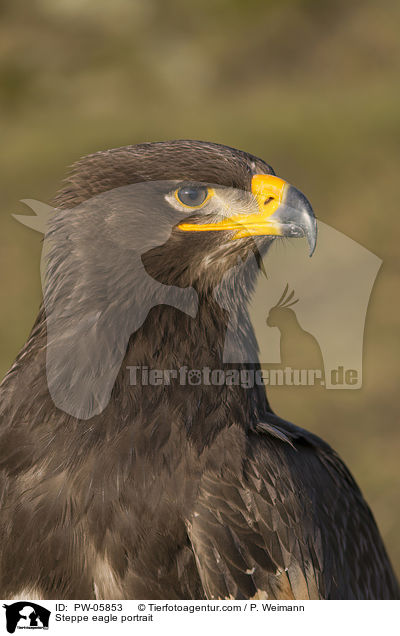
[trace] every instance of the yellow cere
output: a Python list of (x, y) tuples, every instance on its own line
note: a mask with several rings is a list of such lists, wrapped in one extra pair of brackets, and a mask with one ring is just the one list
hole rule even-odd
[(178, 226), (182, 231), (193, 231), (200, 232), (237, 230), (232, 238), (235, 239), (258, 235), (270, 235), (274, 236), (281, 235), (280, 225), (270, 218), (281, 204), (283, 199), (285, 190), (288, 184), (277, 176), (260, 174), (252, 176), (251, 191), (257, 202), (258, 212), (251, 214), (238, 214), (224, 219), (216, 223), (200, 224), (183, 223)]

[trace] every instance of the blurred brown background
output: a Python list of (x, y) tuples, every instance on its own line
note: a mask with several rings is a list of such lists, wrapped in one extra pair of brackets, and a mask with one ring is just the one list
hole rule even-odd
[(396, 568), (400, 573), (400, 547), (399, 472), (400, 430), (398, 420), (398, 253), (399, 207), (400, 41), (398, 36), (400, 5), (396, 0), (329, 1), (309, 0), (118, 0), (3, 0), (0, 4), (0, 46), (1, 208), (0, 213), (1, 271), (0, 366), (4, 375), (27, 336), (39, 305), (41, 236), (11, 219), (11, 212), (23, 214), (29, 210), (18, 201), (27, 197), (49, 202), (65, 173), (65, 168), (80, 156), (101, 149), (145, 141), (179, 138), (213, 140), (246, 150), (266, 159), (278, 173), (305, 192), (320, 218), (384, 259), (371, 299), (365, 332), (364, 387), (357, 391), (317, 391), (276, 388), (269, 393), (274, 408), (281, 415), (320, 434), (336, 448), (352, 470), (372, 508)]

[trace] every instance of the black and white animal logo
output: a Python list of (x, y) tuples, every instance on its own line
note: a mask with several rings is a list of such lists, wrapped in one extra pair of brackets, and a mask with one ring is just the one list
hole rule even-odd
[(47, 609), (33, 602), (20, 601), (10, 604), (4, 604), (3, 606), (6, 611), (6, 627), (8, 632), (12, 634), (17, 628), (30, 629), (48, 629), (49, 621), (51, 612)]

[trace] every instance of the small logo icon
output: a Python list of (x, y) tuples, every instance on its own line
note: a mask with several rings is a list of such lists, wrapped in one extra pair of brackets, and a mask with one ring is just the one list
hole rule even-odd
[(309, 332), (303, 329), (298, 319), (296, 309), (291, 308), (299, 302), (294, 290), (289, 293), (289, 285), (287, 284), (278, 302), (269, 310), (266, 320), (267, 327), (274, 327), (278, 329), (280, 333), (280, 350), (281, 366), (301, 369), (317, 369), (323, 371), (323, 358), (320, 346), (316, 338)]
[(51, 612), (47, 609), (33, 602), (20, 601), (10, 604), (4, 604), (3, 606), (6, 611), (6, 627), (8, 632), (12, 634), (14, 633), (16, 629), (48, 629), (49, 619)]

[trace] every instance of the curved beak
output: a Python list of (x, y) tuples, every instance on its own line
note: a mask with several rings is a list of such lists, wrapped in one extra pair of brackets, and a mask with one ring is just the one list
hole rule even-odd
[(275, 208), (265, 221), (272, 224), (277, 231), (277, 236), (292, 237), (306, 237), (309, 247), (309, 256), (311, 257), (315, 250), (317, 237), (317, 222), (311, 205), (303, 193), (295, 187), (276, 177), (269, 175), (255, 175), (252, 180), (252, 191), (257, 200), (261, 215), (265, 207), (264, 216), (268, 214), (267, 210), (272, 204)]
[(187, 231), (210, 231), (235, 230), (234, 239), (256, 236), (305, 237), (309, 243), (310, 257), (315, 250), (317, 235), (317, 225), (315, 216), (309, 201), (298, 189), (276, 176), (263, 174), (253, 175), (251, 189), (257, 204), (258, 212), (238, 214), (226, 218), (217, 223), (193, 224), (179, 224), (180, 229)]

